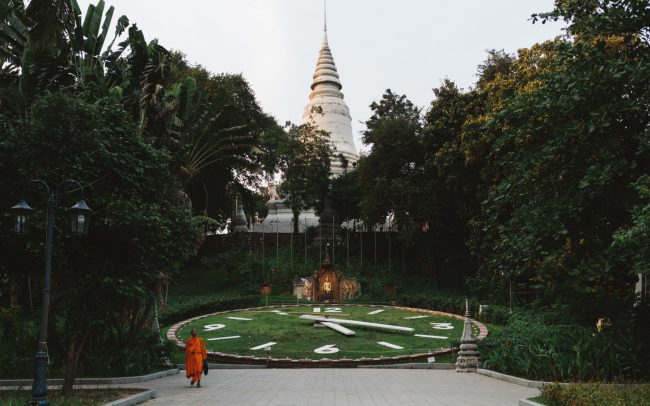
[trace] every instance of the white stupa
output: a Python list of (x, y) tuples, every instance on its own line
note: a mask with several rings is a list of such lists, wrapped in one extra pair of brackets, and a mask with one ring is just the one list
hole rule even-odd
[(344, 172), (339, 155), (342, 154), (348, 162), (348, 169), (352, 170), (352, 165), (358, 161), (359, 157), (353, 140), (350, 111), (344, 100), (344, 96), (341, 91), (342, 85), (328, 44), (326, 16), (325, 18), (323, 42), (319, 54), (309, 96), (310, 101), (305, 107), (303, 117), (303, 123), (313, 125), (319, 129), (329, 132), (331, 141), (335, 150), (331, 160), (331, 168), (332, 176), (337, 176)]
[[(334, 148), (330, 169), (333, 176), (338, 176), (344, 172), (339, 155), (342, 154), (348, 162), (348, 170), (352, 170), (353, 164), (357, 162), (359, 158), (352, 136), (351, 116), (348, 107), (343, 99), (342, 86), (328, 43), (326, 18), (325, 18), (323, 42), (319, 54), (309, 96), (310, 101), (304, 109), (303, 123), (313, 125), (321, 130), (327, 131), (330, 135), (330, 141)], [(253, 232), (276, 233), (291, 233), (293, 229), (293, 214), (291, 210), (277, 194), (275, 186), (272, 182), (269, 187), (268, 214), (262, 222), (253, 226)], [(307, 209), (300, 213), (298, 221), (300, 232), (304, 232), (307, 227), (319, 226), (319, 218), (315, 213), (314, 209)]]

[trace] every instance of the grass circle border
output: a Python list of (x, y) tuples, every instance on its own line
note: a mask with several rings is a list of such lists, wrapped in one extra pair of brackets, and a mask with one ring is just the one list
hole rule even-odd
[[(443, 350), (390, 357), (366, 358), (367, 357), (332, 359), (324, 358), (316, 360), (305, 358), (300, 359), (290, 358), (272, 358), (243, 355), (237, 355), (213, 351), (207, 351), (208, 360), (218, 362), (233, 364), (264, 365), (268, 367), (285, 368), (306, 368), (313, 367), (317, 368), (336, 367), (355, 367), (361, 365), (373, 365), (421, 362), (432, 356), (437, 356), (454, 352), (456, 348), (448, 348)], [(194, 317), (174, 324), (167, 332), (167, 339), (171, 341), (179, 348), (185, 348), (185, 343), (176, 336), (176, 332), (184, 325), (211, 316), (239, 311), (251, 311), (269, 309), (282, 309), (306, 306), (305, 304), (295, 305), (263, 306), (215, 312)], [(433, 310), (401, 306), (362, 304), (341, 304), (341, 306), (356, 307), (371, 307), (403, 310), (422, 313), (426, 313), (463, 320), (464, 316), (452, 313)], [(471, 323), (479, 329), (478, 340), (484, 339), (488, 334), (488, 329), (483, 323), (470, 319)], [(314, 303), (309, 306), (325, 306), (330, 304)]]

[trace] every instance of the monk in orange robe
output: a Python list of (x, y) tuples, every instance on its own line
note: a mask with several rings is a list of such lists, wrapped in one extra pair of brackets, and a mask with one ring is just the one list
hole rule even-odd
[(190, 385), (194, 385), (195, 381), (197, 384), (197, 388), (201, 387), (200, 381), (203, 370), (203, 363), (207, 358), (207, 354), (204, 339), (198, 337), (197, 329), (191, 329), (191, 337), (186, 342), (186, 377), (191, 379)]

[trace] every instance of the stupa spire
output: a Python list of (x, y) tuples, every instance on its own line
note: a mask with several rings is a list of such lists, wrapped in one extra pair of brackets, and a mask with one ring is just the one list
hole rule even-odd
[[(327, 25), (326, 8), (324, 10), (324, 35), (323, 40), (312, 81), (310, 99), (320, 96), (331, 96), (343, 99), (343, 95), (340, 91), (342, 87), (332, 54), (331, 50), (328, 44), (327, 31)], [(327, 3), (324, 3), (325, 8)]]
[(324, 0), (324, 29), (323, 44), (327, 44), (328, 43), (327, 34), (327, 15), (326, 4), (326, 0)]
[(328, 41), (327, 30), (327, 21), (326, 0), (324, 0), (323, 38), (311, 84), (310, 100), (305, 108), (303, 116), (303, 122), (308, 123), (330, 134), (330, 140), (334, 147), (335, 153), (331, 160), (331, 171), (334, 176), (344, 173), (344, 169), (339, 156), (343, 155), (349, 165), (348, 169), (352, 170), (352, 164), (356, 163), (359, 158), (353, 141), (350, 111), (343, 99), (342, 86)]

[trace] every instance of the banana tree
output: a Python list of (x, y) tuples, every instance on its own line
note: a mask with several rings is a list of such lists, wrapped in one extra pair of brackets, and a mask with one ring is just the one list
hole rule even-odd
[(14, 111), (21, 111), (21, 106), (25, 104), (25, 100), (19, 86), (21, 79), (22, 58), (28, 38), (28, 28), (24, 21), (24, 5), (14, 3), (9, 0), (0, 0), (0, 44), (0, 109), (6, 107)]

